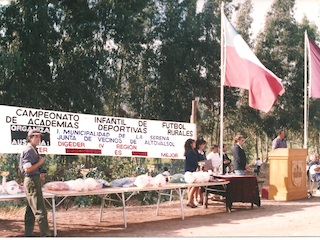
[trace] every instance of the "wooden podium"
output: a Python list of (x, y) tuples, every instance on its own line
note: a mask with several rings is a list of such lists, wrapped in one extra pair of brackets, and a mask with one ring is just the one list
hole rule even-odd
[(308, 149), (299, 149), (279, 148), (272, 151), (268, 153), (270, 165), (270, 184), (268, 196), (268, 200), (282, 200), (286, 201), (291, 200), (302, 199), (307, 198), (306, 173), (306, 159), (308, 155)]

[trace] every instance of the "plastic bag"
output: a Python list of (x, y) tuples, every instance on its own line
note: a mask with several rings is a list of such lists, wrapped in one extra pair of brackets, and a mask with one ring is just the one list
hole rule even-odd
[(110, 185), (113, 187), (123, 187), (125, 185), (133, 185), (134, 182), (136, 178), (134, 177), (127, 177), (125, 178), (117, 179), (110, 182)]
[(46, 190), (61, 191), (69, 190), (69, 187), (67, 183), (60, 181), (56, 181), (52, 182), (49, 182), (44, 185), (44, 187)]
[(169, 182), (174, 183), (186, 183), (185, 178), (184, 180), (184, 175), (182, 174), (175, 174), (171, 176), (170, 175)]

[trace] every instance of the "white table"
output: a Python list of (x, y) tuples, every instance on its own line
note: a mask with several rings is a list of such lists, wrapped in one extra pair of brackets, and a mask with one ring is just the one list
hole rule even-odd
[[(62, 203), (67, 197), (96, 195), (101, 197), (102, 199), (101, 203), (99, 221), (101, 221), (105, 200), (108, 200), (110, 194), (116, 194), (118, 200), (122, 202), (123, 210), (124, 227), (127, 228), (126, 215), (126, 203), (136, 192), (155, 191), (158, 193), (157, 209), (156, 214), (158, 215), (161, 196), (168, 194), (162, 192), (165, 190), (172, 190), (176, 191), (179, 197), (182, 220), (184, 220), (183, 199), (183, 195), (182, 193), (183, 189), (187, 189), (189, 187), (204, 187), (220, 185), (225, 186), (230, 182), (228, 181), (218, 181), (216, 182), (194, 183), (193, 184), (179, 183), (167, 183), (166, 185), (159, 187), (147, 187), (143, 188), (133, 187), (112, 187), (94, 190), (92, 191), (80, 191), (82, 192), (74, 191), (60, 191), (44, 190), (45, 193), (51, 194), (57, 197), (62, 197), (62, 200), (57, 203), (56, 207)], [(131, 193), (126, 199), (125, 193)]]

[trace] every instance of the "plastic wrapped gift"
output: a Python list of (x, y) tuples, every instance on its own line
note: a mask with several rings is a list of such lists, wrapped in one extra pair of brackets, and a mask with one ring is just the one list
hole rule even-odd
[(195, 180), (196, 183), (200, 183), (207, 182), (210, 180), (210, 174), (208, 172), (204, 172), (200, 171), (202, 172), (193, 172), (193, 176), (194, 175), (196, 179)]
[(159, 187), (167, 185), (166, 184), (166, 177), (161, 174), (158, 174), (158, 175), (154, 177), (154, 182), (153, 180), (154, 185)]
[(91, 191), (96, 189), (99, 188), (100, 185), (102, 189), (102, 184), (98, 183), (94, 178), (87, 178), (87, 180), (86, 178), (84, 182), (85, 186), (85, 190)]
[(149, 185), (149, 176), (146, 174), (141, 175), (137, 176), (134, 182), (134, 183), (137, 187), (141, 188), (145, 187)]
[(170, 183), (186, 183), (184, 178), (184, 174), (178, 173), (179, 174), (175, 174), (168, 177)]
[(209, 182), (210, 178), (210, 173), (208, 172), (202, 172), (203, 178), (204, 178), (204, 182)]
[(193, 176), (195, 177), (195, 181), (193, 182), (198, 183), (203, 183), (204, 181), (204, 177), (202, 173), (203, 172), (193, 172)]
[(69, 180), (67, 181), (64, 182), (68, 185), (70, 191), (74, 191), (75, 189), (75, 180)]
[(112, 186), (110, 185), (112, 184), (107, 181), (103, 179), (96, 179), (97, 182), (101, 184), (101, 188), (104, 188)]
[(49, 182), (44, 185), (44, 187), (46, 190), (61, 191), (69, 190), (69, 188), (68, 184), (62, 181), (52, 181), (54, 182)]
[(12, 180), (13, 181), (6, 182), (5, 188), (6, 192), (10, 195), (18, 194), (22, 192), (21, 191), (19, 185), (16, 181)]
[(196, 178), (192, 173), (192, 172), (187, 171), (186, 173), (185, 171), (184, 178), (185, 182), (189, 184), (194, 183), (194, 182)]
[(79, 178), (75, 180), (74, 187), (75, 191), (84, 191), (85, 187), (84, 182), (84, 180), (80, 178)]
[(136, 179), (136, 177), (124, 177), (126, 178), (116, 179), (110, 182), (110, 185), (113, 187), (119, 187), (130, 186), (134, 186), (134, 183)]

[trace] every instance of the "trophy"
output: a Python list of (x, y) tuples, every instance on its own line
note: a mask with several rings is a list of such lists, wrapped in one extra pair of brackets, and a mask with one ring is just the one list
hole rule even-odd
[(87, 173), (88, 174), (90, 170), (88, 169), (80, 169), (80, 172), (83, 176), (83, 180), (87, 179), (86, 178)]
[(221, 174), (222, 171), (221, 166), (220, 164), (218, 167), (214, 167), (213, 169), (213, 173), (214, 175), (218, 175)]
[(1, 171), (2, 181), (2, 194), (6, 194), (5, 186), (6, 184), (6, 178), (9, 174), (9, 172), (7, 171)]
[(148, 173), (149, 176), (151, 176), (151, 172), (154, 171), (155, 167), (154, 165), (147, 165)]
[(199, 161), (198, 164), (199, 167), (201, 172), (203, 171), (203, 166), (204, 168), (205, 162), (203, 161)]

